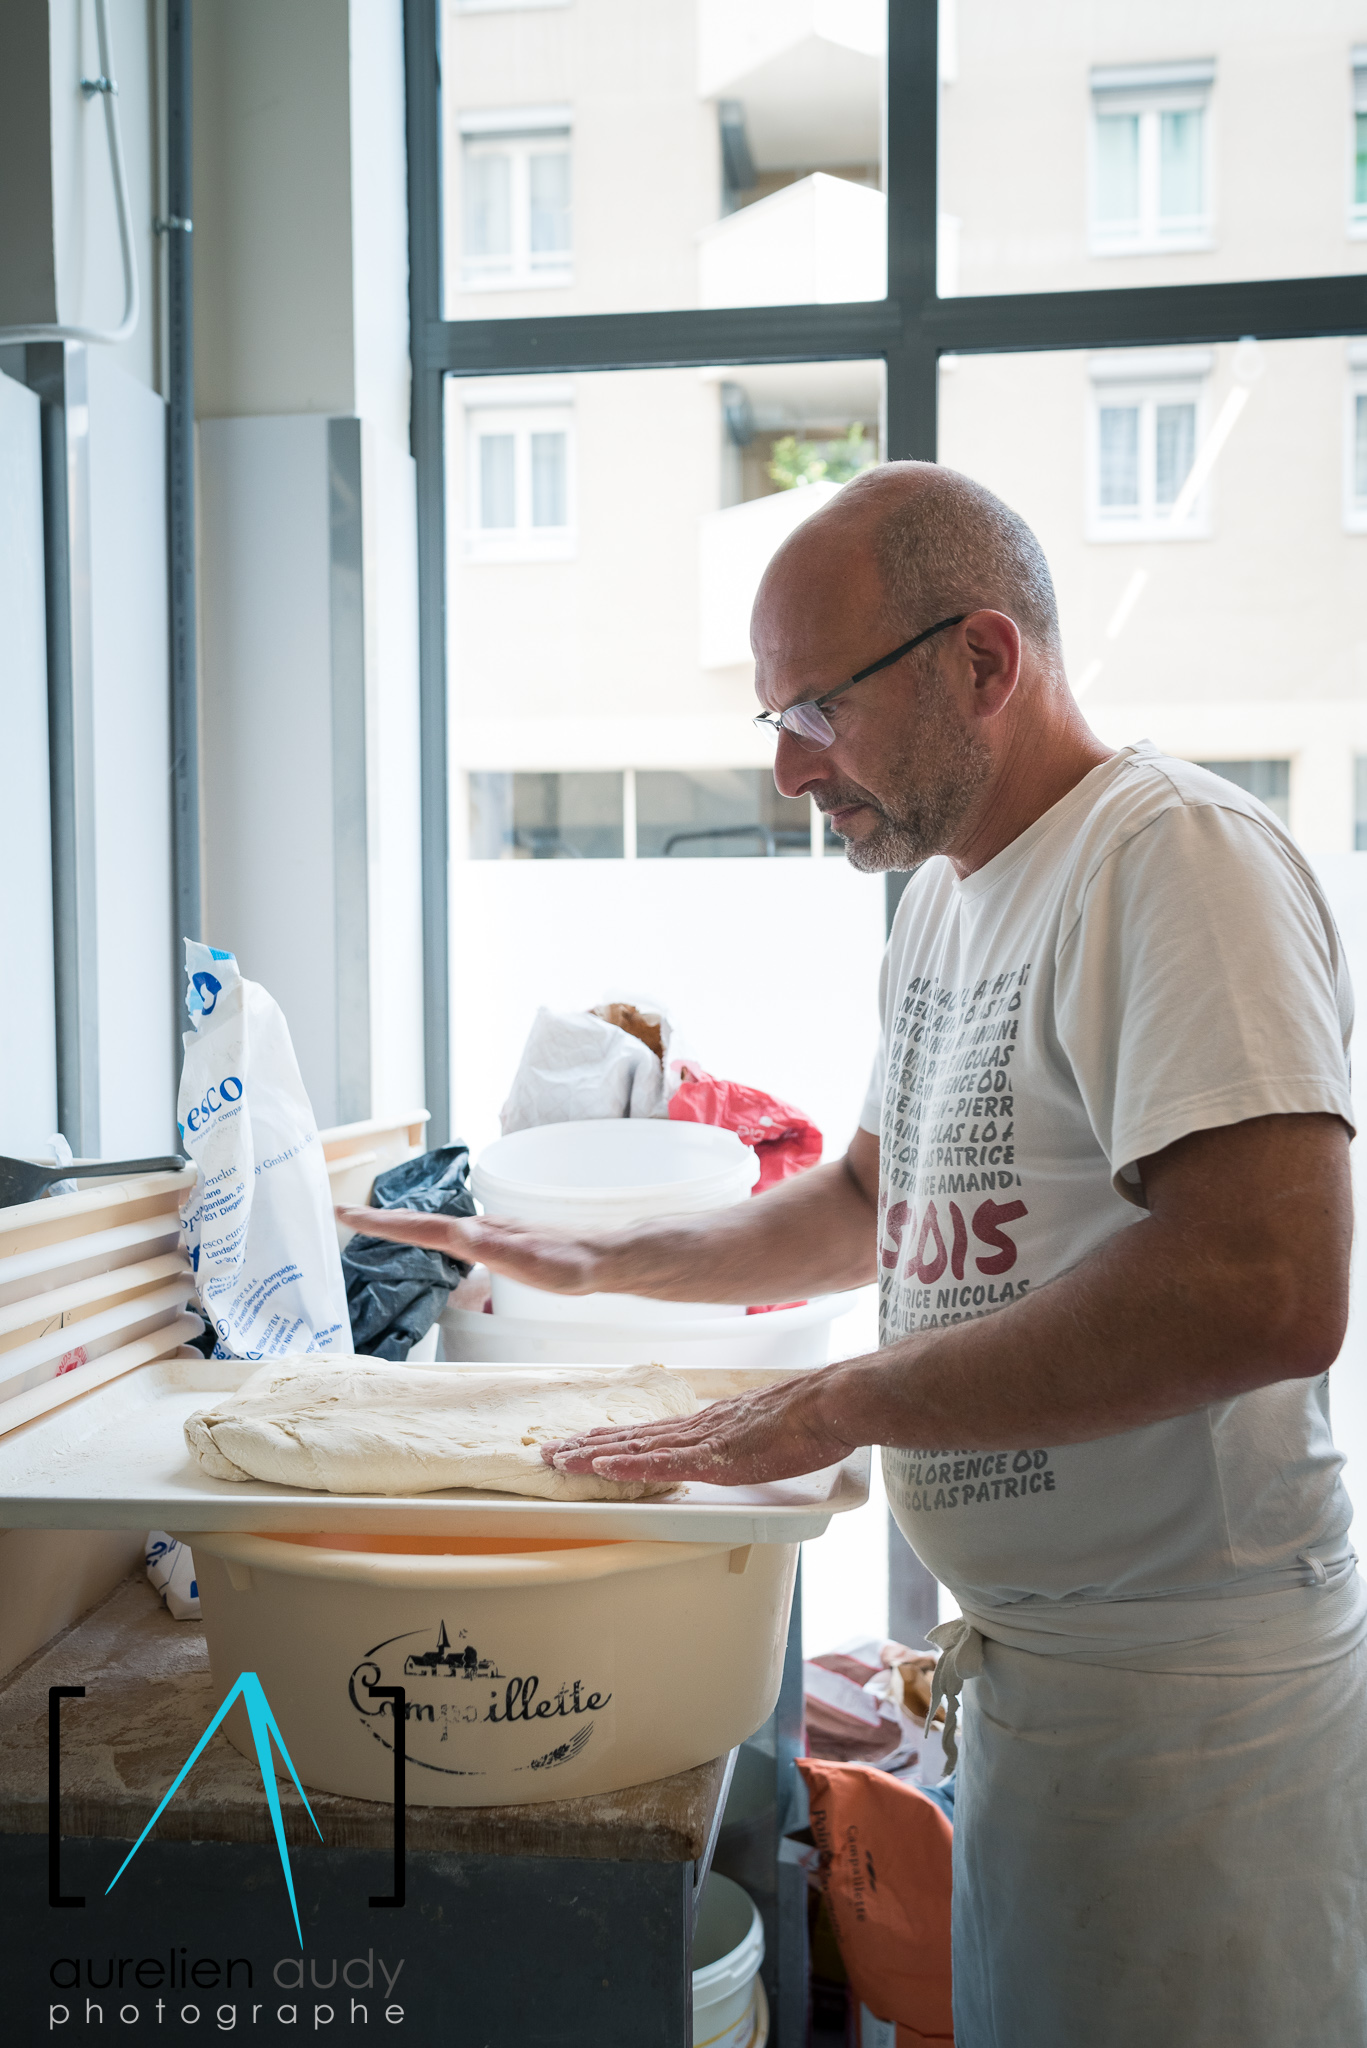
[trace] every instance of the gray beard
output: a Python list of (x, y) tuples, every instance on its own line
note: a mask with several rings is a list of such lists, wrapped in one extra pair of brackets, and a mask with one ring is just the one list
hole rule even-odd
[[(919, 773), (909, 758), (896, 764), (893, 780), (906, 788), (894, 803), (881, 803), (865, 790), (842, 793), (843, 802), (861, 801), (877, 814), (880, 822), (864, 839), (845, 843), (846, 862), (859, 872), (908, 871), (946, 850), (991, 771), (991, 754), (987, 745), (958, 723), (942, 702), (934, 707), (922, 728)], [(925, 754), (934, 754), (934, 765), (927, 770)]]

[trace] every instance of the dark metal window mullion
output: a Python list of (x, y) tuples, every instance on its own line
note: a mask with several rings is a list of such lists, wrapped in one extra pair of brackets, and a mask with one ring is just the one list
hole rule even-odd
[[(916, 314), (902, 319), (896, 339), (886, 351), (886, 458), (935, 461), (938, 453), (938, 343), (922, 316), (935, 302), (938, 248), (938, 128), (939, 94), (938, 0), (889, 0), (885, 177), (888, 200), (888, 288), (890, 300)], [(886, 1523), (889, 1635), (920, 1651), (938, 1619), (938, 1584), (912, 1549), (889, 1511)], [(886, 919), (889, 930), (908, 875), (891, 871), (885, 878)]]
[(419, 626), (420, 778), (425, 1083), (431, 1144), (445, 1145), (451, 1137), (448, 728), (446, 627), (444, 365), (431, 339), (443, 315), (442, 223), (441, 66), (439, 0), (404, 0), (407, 125), (411, 347), (412, 368), (411, 443), (416, 466)]

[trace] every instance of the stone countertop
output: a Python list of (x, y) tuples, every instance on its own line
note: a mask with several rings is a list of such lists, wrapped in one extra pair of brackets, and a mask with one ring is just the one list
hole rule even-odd
[[(217, 1705), (201, 1624), (174, 1620), (139, 1574), (122, 1582), (102, 1603), (19, 1666), (0, 1687), (0, 1834), (46, 1834), (48, 1821), (48, 1687), (87, 1685), (88, 1698), (62, 1702), (62, 1834), (135, 1840), (205, 1727)], [(643, 1785), (584, 1799), (462, 1809), (408, 1804), (408, 1851), (681, 1863), (702, 1857), (726, 1782), (726, 1758)], [(233, 1749), (220, 1729), (157, 1824), (157, 1839), (242, 1843), (274, 1840), (257, 1767)], [(391, 1849), (392, 1809), (381, 1803), (311, 1791), (311, 1802), (326, 1844), (346, 1848)], [(317, 1841), (298, 1793), (286, 1777), (278, 1782), (286, 1836), (292, 1847)]]

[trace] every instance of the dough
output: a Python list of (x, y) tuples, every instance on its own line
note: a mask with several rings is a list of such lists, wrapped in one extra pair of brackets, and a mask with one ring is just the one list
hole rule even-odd
[(661, 1367), (441, 1371), (370, 1359), (314, 1356), (304, 1361), (265, 1365), (232, 1394), (186, 1419), (185, 1439), (204, 1473), (221, 1480), (255, 1480), (339, 1494), (413, 1495), (446, 1488), (490, 1489), (554, 1500), (635, 1500), (670, 1493), (673, 1487), (565, 1474), (542, 1462), (539, 1447), (596, 1426), (642, 1422), (693, 1413), (698, 1405), (686, 1381)]

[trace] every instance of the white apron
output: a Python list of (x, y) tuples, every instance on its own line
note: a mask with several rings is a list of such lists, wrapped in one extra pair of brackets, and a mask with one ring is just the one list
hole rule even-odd
[(1010, 1618), (968, 1615), (933, 1632), (943, 1652), (935, 1683), (952, 1712), (962, 1687), (963, 1728), (955, 1809), (953, 1935), (956, 2048), (1365, 2048), (1367, 2017), (1367, 1595), (1350, 1556), (1325, 1570), (1323, 1584), (1225, 1600), (1089, 1603), (1092, 1611)]

